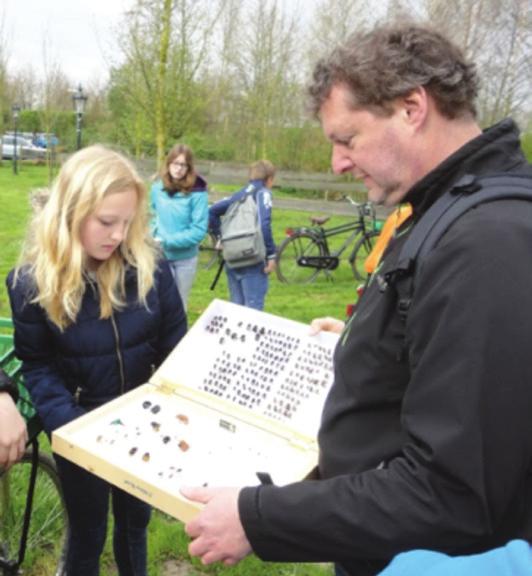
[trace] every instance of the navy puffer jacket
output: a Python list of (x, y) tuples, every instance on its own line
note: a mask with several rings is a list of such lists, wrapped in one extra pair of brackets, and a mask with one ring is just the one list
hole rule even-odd
[(146, 382), (186, 332), (186, 318), (176, 286), (166, 262), (160, 262), (155, 273), (154, 286), (147, 296), (147, 308), (138, 303), (136, 273), (131, 269), (126, 275), (127, 306), (107, 319), (99, 319), (99, 302), (96, 285), (88, 282), (76, 322), (61, 332), (48, 318), (42, 307), (30, 303), (33, 284), (30, 275), (21, 275), (13, 287), (13, 271), (9, 275), (7, 281), (15, 330), (14, 339), (16, 356), (21, 360), (24, 379), (45, 429), (49, 433), (82, 414)]

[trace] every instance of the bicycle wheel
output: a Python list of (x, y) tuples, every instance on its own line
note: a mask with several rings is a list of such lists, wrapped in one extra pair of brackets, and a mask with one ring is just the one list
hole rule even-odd
[(208, 232), (199, 246), (199, 265), (200, 269), (209, 269), (221, 260), (221, 252), (215, 248), (217, 242), (215, 236)]
[(373, 248), (375, 241), (379, 234), (378, 232), (372, 230), (365, 233), (358, 239), (356, 243), (349, 259), (355, 279), (359, 281), (365, 281), (368, 275), (364, 267), (364, 262)]
[[(23, 564), (26, 574), (53, 574), (57, 576), (64, 576), (68, 541), (68, 520), (55, 464), (52, 457), (46, 454), (39, 454), (38, 458), (36, 482), (25, 558)], [(32, 463), (32, 453), (29, 449), (20, 461), (7, 471), (0, 472), (0, 509), (1, 513), (0, 540), (0, 552), (3, 557), (10, 560), (17, 560), (22, 529)]]
[(312, 235), (305, 232), (298, 232), (284, 240), (279, 249), (277, 256), (276, 274), (281, 282), (288, 283), (300, 284), (312, 282), (320, 272), (320, 269), (311, 267), (300, 266), (298, 262), (299, 258), (303, 256), (312, 257), (325, 255), (325, 249), (322, 243)]

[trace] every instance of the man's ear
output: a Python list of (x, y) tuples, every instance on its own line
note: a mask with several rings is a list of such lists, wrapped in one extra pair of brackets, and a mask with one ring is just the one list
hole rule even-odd
[(401, 107), (404, 118), (407, 123), (414, 127), (419, 127), (425, 122), (429, 108), (429, 96), (425, 88), (421, 86), (419, 86), (401, 98), (400, 97), (399, 106)]

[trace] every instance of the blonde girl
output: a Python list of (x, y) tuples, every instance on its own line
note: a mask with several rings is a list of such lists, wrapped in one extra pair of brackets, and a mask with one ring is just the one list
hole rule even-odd
[[(10, 273), (7, 281), (15, 329), (15, 351), (21, 360), (25, 382), (47, 433), (148, 380), (153, 369), (160, 364), (186, 331), (185, 315), (167, 263), (157, 260), (157, 251), (149, 237), (146, 188), (131, 162), (119, 153), (98, 145), (78, 151), (65, 163), (52, 187), (46, 205), (34, 216), (16, 269)], [(149, 506), (60, 457), (56, 457), (71, 526), (67, 573), (79, 576), (96, 576), (99, 572), (99, 559), (105, 542), (107, 517), (110, 495), (114, 516), (114, 549), (119, 575), (146, 575), (146, 530), (150, 515)]]

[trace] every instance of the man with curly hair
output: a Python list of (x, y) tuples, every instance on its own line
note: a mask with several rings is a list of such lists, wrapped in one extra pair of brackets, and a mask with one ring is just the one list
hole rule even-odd
[(430, 253), (415, 278), (415, 289), (407, 318), (400, 314), (398, 294), (389, 280), (405, 242), (430, 207), (467, 175), (472, 179), (493, 173), (530, 175), (514, 121), (506, 119), (483, 132), (476, 119), (477, 78), (474, 65), (446, 37), (424, 25), (379, 26), (369, 33), (357, 33), (316, 65), (309, 91), (312, 106), (332, 147), (332, 166), (336, 173), (349, 173), (365, 182), (370, 200), (390, 207), (408, 201), (413, 207), (412, 218), (403, 223), (387, 248), (353, 316), (344, 328), (335, 353), (335, 380), (325, 405), (319, 435), (320, 458), (315, 478), (285, 486), (266, 485), (239, 489), (187, 489), (184, 495), (207, 504), (199, 516), (187, 525), (191, 553), (206, 563), (217, 561), (233, 564), (252, 551), (265, 561), (335, 561), (338, 575), (363, 576), (378, 573), (398, 552), (421, 547), (457, 555), (472, 554), (502, 545), (514, 538), (532, 538), (532, 367), (530, 347), (532, 340), (532, 202), (514, 198), (482, 203), (456, 219)]

